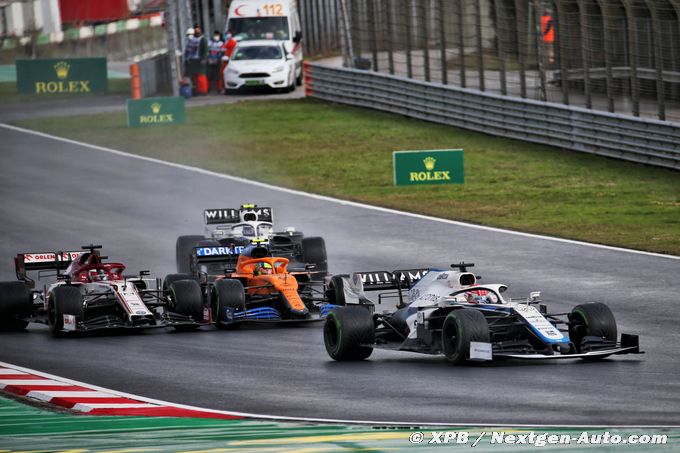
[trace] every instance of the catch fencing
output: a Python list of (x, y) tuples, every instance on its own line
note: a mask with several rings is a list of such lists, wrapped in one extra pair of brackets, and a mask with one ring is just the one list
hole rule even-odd
[(172, 68), (169, 54), (166, 52), (155, 56), (141, 60), (137, 64), (139, 72), (140, 82), (140, 91), (141, 97), (149, 97), (164, 94), (173, 94), (172, 77)]
[(348, 35), (344, 42), (347, 59), (354, 66), (417, 80), (474, 89), (484, 92), (557, 103), (622, 114), (680, 122), (680, 0), (338, 0), (345, 3)]
[(306, 62), (305, 71), (308, 95), (324, 100), (386, 111), (437, 123), (460, 127), (494, 135), (554, 146), (566, 149), (673, 169), (680, 171), (680, 124), (596, 111), (572, 106), (566, 106), (479, 91), (474, 89), (425, 82), (404, 77), (356, 69), (336, 68)]

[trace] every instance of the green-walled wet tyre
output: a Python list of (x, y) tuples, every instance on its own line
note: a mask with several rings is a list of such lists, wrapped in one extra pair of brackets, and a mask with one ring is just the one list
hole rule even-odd
[(344, 306), (335, 308), (327, 315), (324, 325), (324, 343), (329, 356), (337, 361), (356, 361), (363, 360), (369, 357), (373, 350), (371, 346), (374, 342), (375, 327), (372, 314), (365, 306)]
[(241, 324), (238, 322), (234, 322), (234, 315), (245, 312), (246, 308), (245, 301), (245, 291), (243, 285), (239, 280), (231, 279), (223, 279), (215, 282), (211, 294), (211, 305), (213, 312), (213, 318), (216, 326), (220, 329), (234, 329), (239, 328)]
[(448, 362), (458, 365), (465, 363), (469, 358), (470, 342), (490, 342), (490, 333), (487, 320), (481, 312), (469, 309), (452, 310), (446, 317), (442, 327), (442, 351)]
[(600, 303), (588, 303), (575, 306), (569, 315), (569, 332), (570, 340), (576, 348), (577, 352), (581, 352), (584, 337), (595, 337), (614, 342), (617, 340), (617, 326), (615, 318), (611, 310), (606, 304)]

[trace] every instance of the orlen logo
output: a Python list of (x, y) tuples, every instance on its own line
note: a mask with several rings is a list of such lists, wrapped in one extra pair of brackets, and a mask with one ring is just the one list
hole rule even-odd
[[(56, 261), (56, 255), (53, 253), (37, 253), (33, 254), (24, 254), (24, 262), (29, 263), (51, 262)], [(73, 260), (79, 256), (81, 252), (63, 252), (60, 257), (60, 261), (69, 261)]]

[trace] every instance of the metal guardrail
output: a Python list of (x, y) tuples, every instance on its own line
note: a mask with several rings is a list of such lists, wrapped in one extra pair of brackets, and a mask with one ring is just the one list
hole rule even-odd
[(380, 73), (344, 68), (334, 68), (307, 62), (305, 70), (308, 95), (328, 101), (382, 110), (437, 123), (459, 127), (489, 134), (650, 165), (680, 170), (680, 125), (658, 120), (645, 119), (526, 99), (504, 96), (451, 86), (424, 82)]

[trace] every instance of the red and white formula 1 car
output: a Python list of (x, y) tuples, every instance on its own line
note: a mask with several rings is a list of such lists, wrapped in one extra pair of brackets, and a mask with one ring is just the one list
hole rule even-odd
[[(106, 257), (99, 255), (100, 245), (89, 245), (78, 251), (35, 253), (19, 253), (15, 259), (16, 274), (19, 282), (0, 282), (0, 329), (7, 330), (23, 329), (31, 322), (47, 324), (54, 335), (58, 336), (71, 332), (86, 332), (104, 329), (131, 329), (161, 327), (174, 327), (180, 330), (192, 330), (206, 323), (210, 314), (204, 310), (200, 285), (194, 280), (176, 280), (167, 288), (162, 287), (159, 279), (148, 278), (149, 271), (141, 271), (137, 276), (124, 276), (125, 264), (105, 262)], [(56, 277), (56, 281), (39, 289), (35, 289), (35, 281), (27, 275), (27, 271), (38, 271), (38, 279), (49, 276)]]

